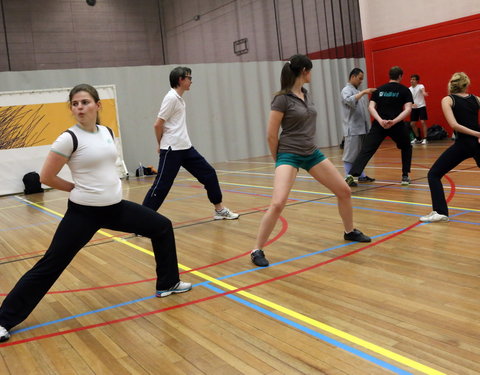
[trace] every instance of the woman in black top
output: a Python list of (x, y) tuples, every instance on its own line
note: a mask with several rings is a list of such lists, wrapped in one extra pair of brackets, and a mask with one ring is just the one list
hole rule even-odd
[(421, 222), (449, 222), (448, 209), (441, 178), (467, 158), (474, 158), (480, 168), (480, 127), (478, 121), (478, 117), (480, 106), (480, 98), (466, 92), (471, 81), (466, 74), (462, 72), (456, 72), (450, 79), (448, 87), (450, 95), (443, 98), (441, 103), (444, 115), (448, 123), (456, 133), (455, 143), (443, 153), (433, 165), (428, 173), (428, 180), (431, 193), (432, 205), (433, 211), (429, 214), (420, 218)]

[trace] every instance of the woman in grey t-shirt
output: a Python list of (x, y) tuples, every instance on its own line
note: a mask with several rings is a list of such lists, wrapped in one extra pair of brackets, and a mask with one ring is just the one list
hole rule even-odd
[[(338, 200), (338, 209), (344, 225), (344, 239), (361, 242), (370, 242), (371, 238), (354, 228), (351, 197), (351, 191), (341, 175), (329, 160), (319, 151), (314, 141), (317, 114), (308, 91), (302, 86), (311, 81), (312, 61), (306, 55), (294, 55), (285, 64), (281, 73), (281, 91), (276, 94), (272, 102), (270, 115), (268, 123), (267, 137), (270, 151), (276, 163), (272, 201), (260, 224), (255, 247), (251, 254), (251, 260), (256, 266), (267, 267), (269, 263), (262, 249), (269, 237), (285, 205), (299, 169), (303, 168), (317, 180), (335, 194)], [(280, 126), (283, 132), (278, 137)]]

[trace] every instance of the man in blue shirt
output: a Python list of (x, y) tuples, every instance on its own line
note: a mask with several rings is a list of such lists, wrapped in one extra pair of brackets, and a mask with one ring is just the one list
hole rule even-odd
[[(371, 126), (370, 115), (368, 111), (368, 95), (374, 92), (376, 88), (370, 88), (360, 91), (358, 89), (364, 78), (364, 73), (360, 68), (355, 68), (350, 72), (348, 84), (341, 90), (344, 140), (343, 162), (346, 176), (350, 175), (350, 170), (352, 165), (360, 151), (365, 138)], [(358, 179), (359, 182), (372, 182), (376, 179), (369, 177), (363, 171)], [(358, 186), (351, 175), (346, 181), (349, 186), (353, 187)]]

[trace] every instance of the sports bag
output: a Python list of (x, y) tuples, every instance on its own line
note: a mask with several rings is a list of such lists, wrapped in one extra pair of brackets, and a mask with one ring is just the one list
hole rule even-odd
[(30, 172), (26, 174), (25, 174), (22, 180), (25, 186), (24, 193), (27, 194), (32, 194), (37, 193), (45, 191), (44, 190), (41, 186), (39, 173), (35, 172)]

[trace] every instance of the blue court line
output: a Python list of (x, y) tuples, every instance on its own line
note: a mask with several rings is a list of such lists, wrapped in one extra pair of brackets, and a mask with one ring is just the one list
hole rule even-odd
[[(327, 343), (344, 350), (365, 360), (373, 363), (397, 374), (405, 375), (409, 375), (413, 374), (379, 359), (341, 342), (329, 337), (278, 314), (256, 305), (235, 295), (229, 295), (225, 296), (237, 302), (283, 323), (299, 330)], [(215, 292), (220, 293), (224, 293), (224, 291), (210, 284), (206, 284), (205, 286)]]
[(11, 331), (9, 332), (12, 334), (33, 330), (34, 329), (51, 325), (61, 322), (70, 320), (85, 316), (91, 315), (97, 313), (110, 310), (115, 308), (124, 306), (144, 301), (150, 299), (155, 298), (155, 295), (133, 300), (110, 306), (95, 310), (88, 311), (84, 313), (74, 315), (56, 320), (20, 329)]

